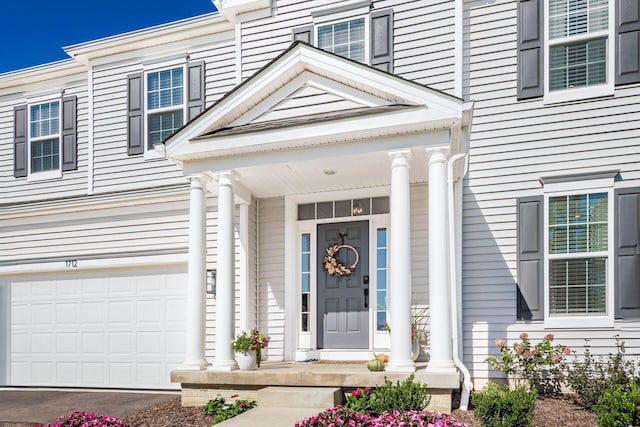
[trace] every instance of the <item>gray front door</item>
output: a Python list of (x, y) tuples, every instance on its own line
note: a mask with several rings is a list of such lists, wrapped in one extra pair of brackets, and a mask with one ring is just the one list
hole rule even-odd
[[(369, 347), (369, 221), (364, 221), (318, 225), (317, 241), (318, 267), (318, 348), (333, 349), (364, 349)], [(351, 266), (356, 260), (356, 255), (350, 247), (355, 249), (359, 258), (356, 268), (348, 275), (339, 275), (326, 269), (324, 260), (328, 248), (334, 245), (342, 245), (334, 256), (342, 265)]]

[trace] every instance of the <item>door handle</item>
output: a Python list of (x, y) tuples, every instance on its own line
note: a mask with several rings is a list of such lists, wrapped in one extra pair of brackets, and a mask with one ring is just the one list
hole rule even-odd
[(368, 308), (369, 304), (369, 290), (370, 289), (366, 288), (363, 290), (364, 294), (364, 308)]

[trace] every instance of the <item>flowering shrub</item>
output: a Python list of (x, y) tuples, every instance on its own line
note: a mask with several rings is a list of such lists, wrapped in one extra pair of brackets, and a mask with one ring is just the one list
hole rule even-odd
[(390, 413), (384, 413), (378, 416), (374, 416), (361, 413), (351, 409), (347, 409), (341, 406), (328, 409), (314, 416), (299, 421), (294, 424), (294, 427), (314, 427), (321, 426), (334, 427), (338, 426), (361, 427), (468, 427), (465, 423), (458, 422), (447, 414), (427, 412), (408, 411), (406, 412), (394, 411)]
[[(60, 416), (53, 424), (49, 423), (44, 427), (70, 427), (75, 426), (90, 427), (94, 426), (99, 427), (126, 427), (126, 425), (116, 417), (111, 417), (104, 414), (98, 415), (94, 413), (75, 411), (68, 415), (68, 417)], [(41, 427), (39, 424), (35, 427)]]
[(351, 394), (346, 396), (345, 408), (376, 416), (385, 413), (390, 413), (396, 410), (403, 412), (408, 411), (421, 411), (429, 404), (430, 398), (427, 392), (427, 385), (418, 382), (414, 382), (414, 376), (412, 373), (404, 382), (397, 381), (395, 385), (386, 378), (384, 384), (374, 389), (369, 388), (353, 390)]
[[(214, 416), (212, 422), (212, 426), (234, 417), (255, 407), (257, 402), (253, 401), (239, 399), (231, 403), (227, 402), (223, 397), (218, 397), (211, 400), (204, 406), (203, 411), (206, 415)], [(230, 396), (232, 398), (237, 398), (238, 394)]]
[(254, 327), (249, 334), (245, 331), (232, 342), (232, 347), (235, 352), (241, 353), (245, 353), (252, 350), (256, 350), (256, 356), (257, 366), (259, 367), (261, 363), (261, 349), (266, 348), (271, 338), (260, 332)]
[(547, 334), (539, 343), (532, 347), (527, 333), (520, 334), (521, 342), (513, 344), (513, 349), (509, 348), (504, 340), (498, 338), (495, 342), (497, 347), (500, 351), (500, 357), (492, 356), (488, 357), (487, 361), (492, 368), (501, 371), (509, 378), (514, 380), (515, 385), (527, 385), (530, 390), (535, 390), (542, 394), (559, 394), (561, 383), (564, 377), (565, 366), (564, 361), (565, 356), (571, 354), (571, 350), (563, 345), (552, 345), (554, 334)]

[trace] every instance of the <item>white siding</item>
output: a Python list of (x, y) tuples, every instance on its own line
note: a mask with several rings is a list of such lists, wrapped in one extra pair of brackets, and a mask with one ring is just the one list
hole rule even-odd
[[(448, 0), (435, 2), (424, 0), (384, 0), (373, 3), (376, 10), (392, 7), (394, 12), (394, 73), (430, 87), (452, 93), (453, 89), (454, 13), (454, 1)], [(298, 0), (278, 0), (276, 4), (274, 17), (247, 22), (242, 25), (242, 80), (248, 78), (287, 48), (292, 42), (292, 28), (313, 24), (312, 10), (340, 5), (341, 1), (321, 0), (302, 1)]]
[(427, 210), (428, 204), (428, 188), (426, 184), (411, 185), (410, 192), (411, 216), (411, 274), (412, 304), (417, 305), (428, 305), (429, 301), (428, 288), (428, 214)]
[(285, 245), (285, 205), (283, 196), (278, 198), (260, 199), (258, 203), (258, 239), (259, 243), (258, 254), (258, 323), (260, 330), (271, 336), (271, 342), (268, 348), (268, 359), (273, 360), (282, 360), (284, 356), (285, 302), (285, 273), (284, 269)]
[(594, 353), (606, 354), (614, 348), (613, 336), (617, 334), (627, 342), (628, 354), (640, 354), (640, 345), (637, 338), (640, 322), (617, 323), (615, 329), (599, 330), (573, 329), (544, 331), (542, 322), (517, 322), (516, 315), (517, 256), (516, 251), (516, 198), (543, 193), (539, 177), (603, 170), (620, 169), (622, 180), (615, 186), (634, 186), (640, 184), (640, 158), (638, 148), (640, 89), (636, 84), (616, 89), (615, 97), (580, 101), (554, 105), (544, 105), (542, 100), (516, 101), (517, 70), (516, 65), (516, 1), (481, 2), (468, 0), (465, 4), (465, 98), (475, 100), (475, 106), (470, 148), (469, 172), (465, 180), (463, 216), (463, 253), (464, 359), (480, 387), (488, 376), (499, 376), (489, 369), (485, 360), (489, 353), (497, 354), (494, 343), (495, 338), (507, 338), (512, 345), (521, 332), (528, 332), (536, 342), (549, 332), (554, 332), (557, 342), (580, 350), (586, 337), (590, 337)]

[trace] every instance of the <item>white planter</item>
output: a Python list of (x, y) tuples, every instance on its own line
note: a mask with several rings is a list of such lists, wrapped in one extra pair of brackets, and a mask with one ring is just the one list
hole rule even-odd
[(237, 363), (240, 370), (245, 371), (252, 370), (256, 368), (257, 361), (256, 356), (256, 350), (251, 350), (245, 353), (237, 352), (235, 354), (235, 359)]
[(412, 342), (411, 356), (413, 361), (417, 360), (419, 356), (421, 347), (420, 343), (418, 339), (413, 339)]

